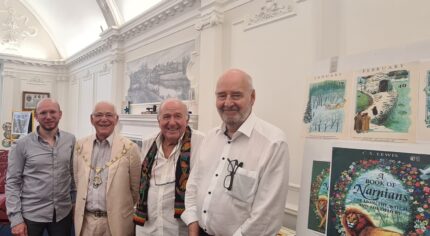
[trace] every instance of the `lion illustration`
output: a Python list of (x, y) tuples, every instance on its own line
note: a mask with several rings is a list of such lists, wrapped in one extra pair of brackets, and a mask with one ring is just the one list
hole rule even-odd
[(325, 227), (325, 223), (327, 218), (327, 206), (328, 200), (326, 196), (319, 196), (317, 201), (316, 202), (316, 206), (319, 217), (320, 215), (321, 220), (319, 226), (320, 228), (324, 228)]
[(392, 231), (377, 227), (374, 224), (367, 214), (356, 208), (347, 208), (342, 218), (341, 223), (345, 230), (347, 236), (401, 236), (402, 234)]

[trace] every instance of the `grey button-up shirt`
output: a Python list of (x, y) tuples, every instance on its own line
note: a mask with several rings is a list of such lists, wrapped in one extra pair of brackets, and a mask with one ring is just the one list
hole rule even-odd
[(107, 210), (106, 205), (106, 196), (107, 186), (109, 167), (104, 166), (111, 159), (111, 155), (113, 139), (113, 133), (108, 138), (100, 142), (95, 137), (93, 144), (93, 148), (91, 164), (93, 167), (100, 168), (105, 167), (99, 176), (103, 179), (101, 185), (94, 189), (93, 182), (95, 174), (94, 170), (90, 170), (90, 178), (88, 186), (86, 209), (94, 211), (96, 210), (105, 211)]
[(16, 146), (12, 148), (8, 160), (8, 166), (6, 184), (6, 201), (7, 213), (12, 227), (23, 222), (23, 217), (29, 220), (37, 222), (52, 222), (54, 209), (55, 208), (57, 222), (66, 217), (70, 212), (72, 208), (72, 202), (76, 192), (72, 178), (73, 174), (73, 167), (72, 160), (75, 138), (72, 134), (63, 131), (59, 131), (56, 136), (56, 140), (54, 146), (50, 147), (48, 143), (43, 140), (36, 131), (17, 141)]

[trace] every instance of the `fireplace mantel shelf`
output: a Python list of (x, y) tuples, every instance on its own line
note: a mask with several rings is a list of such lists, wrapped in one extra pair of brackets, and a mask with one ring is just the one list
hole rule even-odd
[[(139, 139), (151, 136), (150, 135), (159, 131), (159, 128), (157, 118), (157, 114), (119, 114), (119, 126), (121, 134), (127, 137), (134, 139)], [(198, 115), (190, 115), (189, 125), (196, 130), (198, 127)]]

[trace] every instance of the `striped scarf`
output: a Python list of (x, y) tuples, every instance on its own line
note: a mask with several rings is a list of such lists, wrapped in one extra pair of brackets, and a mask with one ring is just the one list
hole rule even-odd
[[(179, 218), (185, 209), (185, 204), (184, 204), (186, 185), (189, 176), (190, 168), (191, 137), (191, 128), (187, 125), (183, 139), (179, 157), (176, 165), (175, 182), (175, 189), (174, 218)], [(153, 164), (158, 151), (155, 139), (142, 164), (139, 194), (139, 198), (133, 219), (136, 224), (143, 226), (145, 222), (149, 219), (147, 201)]]

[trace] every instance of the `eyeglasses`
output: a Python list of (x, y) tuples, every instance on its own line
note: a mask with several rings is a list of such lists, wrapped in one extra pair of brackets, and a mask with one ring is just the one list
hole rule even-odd
[[(155, 172), (157, 164), (158, 164), (158, 157), (156, 157), (155, 162), (152, 168), (153, 175), (152, 175), (154, 179), (154, 182), (156, 186), (162, 186), (174, 183), (176, 182), (176, 179), (162, 183), (157, 183), (156, 178), (157, 180), (156, 176), (156, 172)], [(174, 169), (176, 170), (176, 163), (175, 161)]]
[(238, 168), (243, 166), (243, 162), (239, 162), (236, 158), (235, 160), (230, 160), (229, 158), (227, 158), (228, 164), (227, 171), (230, 173), (225, 177), (224, 182), (224, 186), (226, 189), (230, 191), (232, 189), (234, 177)]
[(116, 115), (113, 113), (109, 113), (111, 112), (106, 113), (96, 112), (98, 113), (94, 113), (92, 114), (94, 118), (98, 119), (102, 119), (100, 118), (106, 117), (108, 119), (113, 119)]

